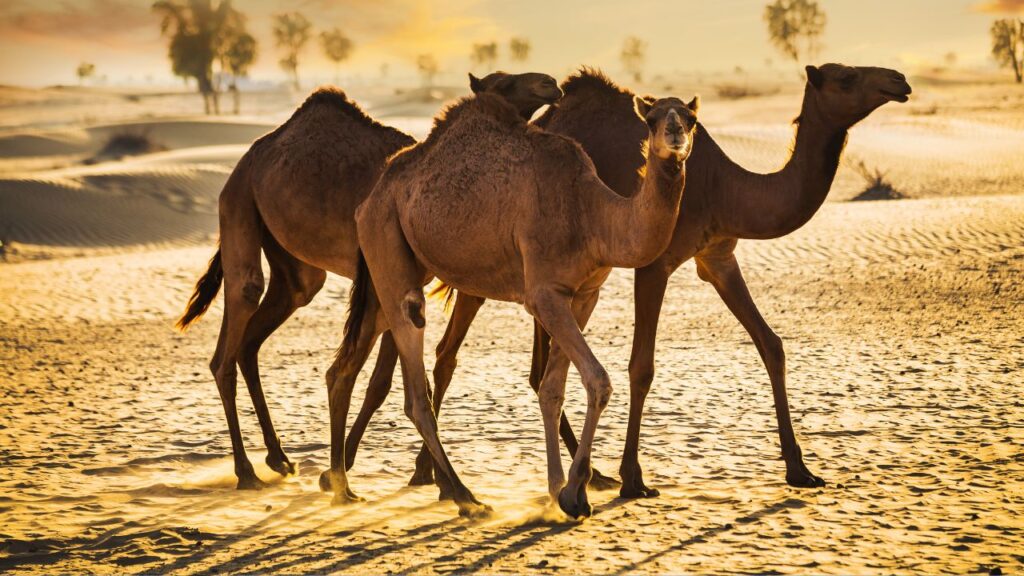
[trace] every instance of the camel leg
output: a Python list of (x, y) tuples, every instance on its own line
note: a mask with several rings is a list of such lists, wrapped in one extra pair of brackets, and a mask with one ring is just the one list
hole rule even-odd
[[(543, 329), (539, 322), (534, 320), (534, 338), (533, 351), (529, 381), (531, 387), (537, 394), (546, 366), (551, 346), (550, 336)], [(578, 442), (564, 411), (560, 418), (559, 433), (571, 457), (574, 457), (578, 448)], [(621, 483), (616, 479), (603, 474), (593, 467), (589, 487), (598, 490), (609, 490), (619, 487)]]
[(461, 515), (472, 516), (488, 513), (489, 508), (480, 503), (458, 477), (439, 438), (436, 418), (430, 402), (423, 352), (425, 298), (422, 290), (424, 274), (418, 267), (411, 249), (406, 242), (396, 218), (386, 218), (365, 224), (376, 232), (371, 241), (364, 243), (363, 250), (376, 292), (397, 346), (402, 365), (403, 383), (405, 391), (405, 410), (428, 447), (439, 472), (445, 475), (451, 483), (453, 497)]
[[(565, 513), (572, 517), (588, 516), (593, 513), (585, 492), (591, 473), (591, 450), (598, 420), (610, 397), (611, 385), (607, 372), (592, 353), (580, 330), (580, 324), (585, 323), (596, 302), (596, 294), (578, 297), (576, 302), (558, 288), (535, 290), (528, 299), (528, 308), (551, 335), (556, 345), (552, 349), (539, 391), (539, 400), (544, 421), (549, 483), (549, 492)], [(564, 398), (565, 377), (568, 369), (568, 360), (572, 361), (581, 375), (588, 397), (588, 407), (579, 445), (569, 472), (568, 482), (565, 482), (561, 463), (558, 429)]]
[(267, 450), (266, 462), (269, 467), (284, 476), (295, 473), (295, 468), (285, 454), (275, 430), (263, 392), (258, 363), (258, 355), (263, 342), (290, 317), (296, 309), (309, 303), (322, 287), (327, 276), (324, 271), (305, 264), (285, 252), (269, 235), (264, 234), (264, 250), (270, 263), (271, 272), (267, 292), (246, 328), (242, 343), (239, 364), (257, 415)]
[(388, 330), (382, 335), (377, 360), (366, 391), (358, 416), (352, 427), (346, 440), (345, 455), (345, 470), (351, 469), (362, 437), (369, 422), (373, 415), (383, 404), (390, 392), (394, 370), (398, 359), (398, 353), (391, 334)]
[(652, 265), (635, 271), (635, 323), (634, 338), (629, 367), (630, 385), (630, 408), (625, 446), (620, 467), (622, 482), (619, 495), (624, 498), (649, 498), (659, 496), (659, 490), (645, 486), (638, 458), (639, 434), (644, 404), (654, 377), (654, 356), (658, 322), (669, 275), (661, 267)]
[(711, 258), (697, 258), (698, 272), (701, 278), (713, 285), (726, 305), (750, 335), (766, 367), (771, 382), (783, 458), (786, 464), (786, 482), (795, 487), (822, 487), (826, 483), (808, 470), (803, 461), (802, 452), (796, 440), (792, 425), (786, 388), (785, 356), (782, 341), (771, 329), (761, 315), (752, 299), (734, 255), (730, 254)]
[[(434, 390), (431, 398), (435, 417), (439, 415), (442, 400), (457, 366), (457, 354), (479, 309), (486, 299), (458, 292), (452, 314), (443, 336), (436, 349), (436, 360), (433, 372)], [(417, 457), (415, 473), (408, 484), (412, 486), (433, 484), (435, 480), (433, 461), (427, 446), (423, 444)], [(439, 498), (443, 500), (452, 498), (451, 488), (443, 474), (436, 475), (437, 484), (441, 490)]]
[(379, 307), (372, 294), (366, 310), (366, 317), (370, 322), (365, 322), (352, 348), (344, 347), (339, 351), (332, 365), (328, 370), (326, 376), (329, 403), (331, 435), (331, 466), (328, 472), (320, 477), (320, 487), (325, 490), (329, 487), (333, 492), (332, 504), (341, 504), (363, 500), (352, 492), (349, 486), (345, 461), (345, 433), (352, 392), (358, 374), (370, 353), (379, 333), (375, 328)]
[(258, 306), (265, 287), (260, 257), (261, 226), (255, 205), (250, 202), (229, 203), (224, 201), (230, 191), (239, 191), (236, 171), (229, 179), (222, 197), (220, 216), (222, 262), (224, 274), (224, 317), (217, 349), (211, 365), (226, 416), (231, 440), (235, 474), (238, 478), (238, 489), (260, 489), (266, 485), (256, 475), (251, 463), (246, 456), (236, 408), (237, 374), (237, 363), (246, 327)]

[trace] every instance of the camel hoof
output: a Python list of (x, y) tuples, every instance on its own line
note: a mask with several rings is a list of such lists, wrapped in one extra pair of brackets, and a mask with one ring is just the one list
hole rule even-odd
[(613, 489), (618, 487), (622, 484), (619, 480), (603, 475), (595, 469), (592, 471), (592, 475), (589, 483), (589, 487), (600, 491)]
[(574, 519), (590, 517), (593, 511), (591, 506), (586, 496), (586, 492), (583, 490), (578, 491), (574, 500), (573, 495), (564, 488), (559, 493), (558, 500), (559, 506), (565, 514)]
[(258, 491), (268, 487), (268, 484), (259, 479), (254, 473), (238, 476), (238, 483), (236, 489), (241, 490), (251, 490)]
[(332, 488), (330, 479), (329, 470), (325, 470), (320, 474), (319, 479), (319, 487), (322, 492), (331, 492)]
[(798, 473), (787, 473), (786, 477), (786, 481), (789, 486), (797, 488), (820, 488), (826, 485), (825, 481), (821, 478), (816, 476), (805, 469)]
[(335, 494), (331, 502), (331, 506), (339, 506), (362, 502), (366, 501), (365, 499), (354, 494), (350, 489), (346, 488), (344, 491)]
[(475, 500), (466, 502), (458, 503), (460, 517), (472, 519), (481, 519), (486, 518), (493, 514), (493, 509), (490, 505), (483, 504)]
[(639, 486), (629, 485), (624, 483), (620, 489), (620, 497), (628, 499), (647, 498), (654, 498), (660, 496), (660, 491), (654, 488), (650, 488), (640, 482)]
[(279, 457), (274, 457), (268, 454), (268, 455), (265, 459), (266, 464), (273, 470), (282, 476), (287, 477), (296, 473), (296, 466), (282, 453)]

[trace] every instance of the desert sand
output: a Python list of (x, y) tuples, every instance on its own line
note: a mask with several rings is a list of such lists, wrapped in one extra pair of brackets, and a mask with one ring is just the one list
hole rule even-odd
[[(531, 322), (520, 306), (489, 302), (470, 332), (441, 415), (441, 436), (464, 480), (496, 513), (484, 521), (459, 519), (454, 504), (437, 502), (435, 488), (406, 488), (419, 442), (397, 388), (371, 424), (349, 479), (364, 503), (335, 508), (317, 486), (318, 473), (328, 466), (328, 416), (323, 376), (341, 335), (349, 282), (332, 276), (321, 294), (269, 340), (261, 355), (264, 388), (286, 450), (300, 472), (282, 480), (262, 464), (261, 436), (243, 386), (239, 402), (243, 429), (257, 473), (274, 485), (258, 493), (234, 491), (228, 436), (216, 387), (207, 369), (220, 323), (220, 302), (186, 335), (171, 328), (214, 247), (218, 188), (249, 141), (274, 123), (258, 116), (246, 119), (116, 118), (58, 126), (47, 116), (0, 131), (0, 226), (7, 263), (0, 263), (0, 415), (0, 570), (7, 572), (181, 573), (244, 572), (317, 573), (723, 572), (861, 574), (1020, 571), (1024, 566), (1024, 411), (1019, 390), (1024, 368), (1024, 193), (1022, 97), (1000, 85), (916, 86), (912, 104), (887, 107), (855, 129), (831, 199), (809, 225), (784, 239), (741, 243), (738, 254), (759, 309), (785, 340), (794, 423), (809, 467), (829, 483), (824, 489), (796, 490), (784, 484), (768, 378), (746, 334), (688, 262), (672, 278), (660, 326), (656, 379), (647, 403), (640, 454), (648, 483), (662, 490), (659, 498), (625, 502), (614, 492), (590, 492), (596, 515), (576, 523), (547, 508), (542, 426), (538, 404), (528, 386)], [(625, 435), (632, 317), (632, 271), (615, 271), (606, 286), (586, 336), (611, 374), (615, 392), (598, 430), (594, 466), (614, 476)], [(705, 99), (704, 121), (730, 154), (753, 170), (775, 169), (784, 158), (799, 97), (783, 93), (734, 101)], [(85, 165), (109, 131), (144, 122), (162, 152)], [(882, 171), (904, 199), (849, 203), (866, 185), (854, 164)], [(420, 138), (430, 125), (422, 106), (394, 106), (400, 116), (390, 117), (370, 111)], [(573, 423), (581, 423), (585, 396), (573, 371), (565, 407)], [(428, 346), (440, 338), (445, 321), (440, 301), (428, 310)]]

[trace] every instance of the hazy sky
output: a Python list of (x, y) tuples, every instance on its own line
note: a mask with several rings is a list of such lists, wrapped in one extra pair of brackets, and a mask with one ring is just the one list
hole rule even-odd
[[(767, 0), (621, 0), (617, 1), (499, 0), (235, 0), (235, 5), (249, 16), (249, 26), (260, 42), (260, 56), (251, 76), (257, 80), (279, 80), (282, 76), (270, 31), (272, 14), (294, 9), (307, 15), (318, 30), (339, 27), (353, 39), (357, 48), (343, 69), (345, 74), (377, 76), (381, 63), (387, 62), (393, 78), (412, 74), (411, 61), (420, 53), (434, 53), (447, 75), (462, 74), (469, 68), (468, 55), (472, 43), (493, 40), (501, 42), (499, 68), (528, 68), (560, 75), (581, 64), (598, 65), (615, 74), (621, 71), (618, 55), (624, 37), (635, 34), (648, 42), (648, 73), (729, 70), (738, 65), (748, 69), (764, 68), (769, 58), (776, 67), (790, 66), (768, 43), (762, 14)], [(81, 60), (91, 61), (114, 82), (172, 80), (157, 16), (151, 12), (149, 0), (1, 0), (0, 5), (0, 83), (30, 85), (75, 82), (74, 69)], [(999, 14), (1024, 14), (1024, 0), (818, 0), (828, 17), (820, 60), (908, 68), (942, 60), (945, 54), (955, 52), (961, 65), (990, 66), (988, 27)], [(334, 69), (321, 55), (318, 41), (310, 41), (299, 69), (307, 78), (330, 78)], [(514, 35), (526, 36), (534, 45), (530, 60), (523, 66), (509, 64), (505, 42)]]

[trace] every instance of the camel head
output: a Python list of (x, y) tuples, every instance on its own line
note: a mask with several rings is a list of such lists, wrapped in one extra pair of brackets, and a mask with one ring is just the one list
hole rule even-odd
[(697, 114), (699, 107), (699, 97), (695, 96), (688, 104), (677, 98), (669, 97), (655, 100), (650, 98), (634, 97), (635, 111), (647, 124), (650, 130), (649, 151), (666, 160), (673, 157), (682, 162), (689, 156), (697, 123)]
[(864, 118), (877, 108), (891, 101), (906, 102), (912, 90), (904, 75), (894, 70), (876, 67), (856, 67), (830, 63), (819, 67), (807, 66), (806, 70), (808, 82), (806, 90), (807, 96), (814, 98), (821, 113), (826, 118), (845, 128), (849, 127)]
[(518, 110), (521, 116), (528, 121), (541, 106), (553, 104), (564, 95), (553, 77), (540, 73), (509, 74), (502, 72), (494, 72), (482, 78), (477, 78), (471, 72), (469, 76), (471, 89), (474, 94), (485, 92), (497, 94), (503, 97)]

